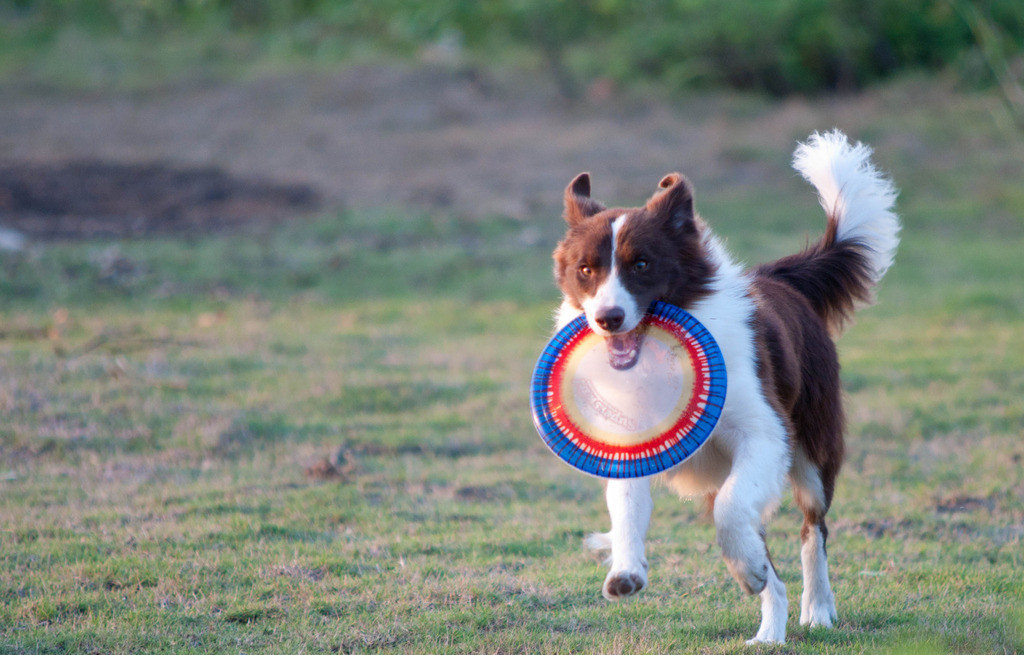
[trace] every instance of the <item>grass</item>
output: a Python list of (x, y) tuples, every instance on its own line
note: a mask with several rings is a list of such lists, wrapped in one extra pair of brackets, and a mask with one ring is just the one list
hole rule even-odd
[[(530, 422), (526, 390), (531, 367), (548, 334), (555, 297), (548, 256), (560, 228), (554, 219), (467, 221), (447, 216), (342, 213), (243, 236), (54, 244), (0, 257), (0, 653), (501, 652), (736, 652), (757, 628), (758, 602), (743, 596), (726, 571), (700, 508), (659, 491), (649, 543), (651, 586), (636, 600), (610, 605), (599, 596), (604, 567), (580, 546), (584, 533), (607, 526), (599, 482), (568, 470), (545, 451)], [(1012, 653), (1024, 650), (1024, 444), (1024, 242), (1020, 136), (993, 124), (982, 105), (956, 97), (954, 117), (921, 107), (863, 137), (892, 144), (911, 133), (933, 148), (922, 156), (896, 148), (879, 151), (903, 189), (904, 243), (875, 308), (863, 313), (840, 343), (850, 418), (849, 458), (837, 492), (829, 551), (841, 622), (832, 631), (798, 627), (799, 521), (788, 499), (769, 531), (769, 543), (790, 598), (789, 643), (750, 651), (772, 653)], [(800, 183), (784, 178), (701, 196), (702, 211), (739, 254), (753, 261), (792, 250), (821, 220)], [(323, 479), (306, 469), (334, 456), (339, 474)], [(784, 162), (789, 153), (767, 149), (763, 155)]]

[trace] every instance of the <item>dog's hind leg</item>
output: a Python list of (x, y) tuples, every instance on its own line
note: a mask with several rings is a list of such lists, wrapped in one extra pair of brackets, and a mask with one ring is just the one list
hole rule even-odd
[(611, 548), (610, 560), (611, 568), (603, 584), (602, 593), (609, 600), (616, 600), (637, 593), (647, 585), (647, 563), (644, 543), (649, 525), (653, 502), (651, 498), (649, 479), (609, 480), (606, 489), (606, 499), (611, 521), (611, 532), (591, 535), (586, 544), (595, 549)]
[(778, 577), (769, 555), (769, 567), (765, 586), (760, 593), (762, 618), (760, 627), (755, 637), (746, 643), (751, 644), (763, 642), (774, 642), (781, 643), (785, 641), (785, 632), (788, 615), (788, 605), (785, 586)]
[(801, 556), (804, 587), (801, 599), (800, 625), (832, 627), (837, 618), (834, 596), (830, 586), (826, 551), (827, 529), (824, 516), (806, 515), (801, 531)]
[(834, 473), (830, 480), (812, 463), (799, 450), (795, 454), (791, 474), (795, 500), (805, 516), (801, 531), (801, 557), (804, 587), (801, 598), (800, 625), (831, 627), (837, 619), (835, 601), (829, 580), (826, 545), (828, 533), (825, 518), (831, 499), (831, 494), (826, 492), (834, 483)]

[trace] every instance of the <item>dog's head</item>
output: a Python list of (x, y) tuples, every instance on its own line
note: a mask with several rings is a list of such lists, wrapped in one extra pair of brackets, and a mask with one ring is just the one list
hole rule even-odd
[(608, 209), (591, 197), (590, 174), (582, 173), (569, 184), (564, 194), (564, 217), (568, 225), (567, 233), (554, 252), (556, 280), (566, 300), (574, 307), (584, 312), (591, 329), (607, 339), (611, 364), (617, 368), (630, 368), (637, 359), (642, 341), (641, 321), (653, 300), (664, 300), (682, 306), (703, 295), (712, 270), (702, 244), (702, 223), (694, 212), (693, 191), (689, 181), (679, 173), (672, 173), (662, 179), (657, 190), (643, 207)]

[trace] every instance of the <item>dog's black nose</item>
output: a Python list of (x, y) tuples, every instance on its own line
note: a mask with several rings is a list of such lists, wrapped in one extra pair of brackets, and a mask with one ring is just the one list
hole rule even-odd
[(605, 330), (610, 332), (614, 332), (620, 328), (623, 323), (625, 317), (625, 313), (623, 309), (617, 306), (614, 306), (606, 309), (600, 310), (595, 319), (598, 325)]

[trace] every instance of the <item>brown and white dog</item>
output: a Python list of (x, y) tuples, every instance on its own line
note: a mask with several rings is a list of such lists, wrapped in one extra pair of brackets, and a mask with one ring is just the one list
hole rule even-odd
[[(643, 345), (641, 320), (652, 301), (663, 300), (688, 310), (713, 334), (724, 356), (728, 381), (727, 397), (718, 424), (703, 447), (680, 465), (658, 476), (682, 496), (702, 496), (711, 499), (718, 543), (729, 570), (746, 593), (761, 595), (762, 622), (752, 642), (784, 642), (787, 619), (786, 591), (773, 566), (765, 539), (765, 523), (777, 508), (788, 478), (804, 520), (801, 532), (803, 580), (800, 624), (830, 627), (836, 619), (835, 603), (828, 577), (825, 516), (830, 506), (844, 451), (844, 421), (837, 354), (832, 340), (857, 306), (872, 302), (873, 289), (893, 262), (900, 222), (892, 210), (897, 191), (870, 163), (871, 149), (836, 131), (813, 135), (796, 149), (793, 166), (816, 188), (827, 218), (825, 236), (802, 252), (744, 272), (694, 210), (693, 187), (680, 173), (668, 174), (643, 208), (608, 209), (590, 197), (590, 177), (585, 172), (574, 179), (564, 192), (567, 233), (554, 252), (555, 275), (564, 297), (556, 319), (560, 328), (584, 311), (591, 329), (606, 338), (611, 366), (631, 367)], [(640, 592), (648, 583), (644, 542), (652, 509), (649, 478), (608, 481), (605, 493), (612, 530), (588, 537), (589, 547), (610, 550), (610, 567), (602, 594), (611, 601)]]

